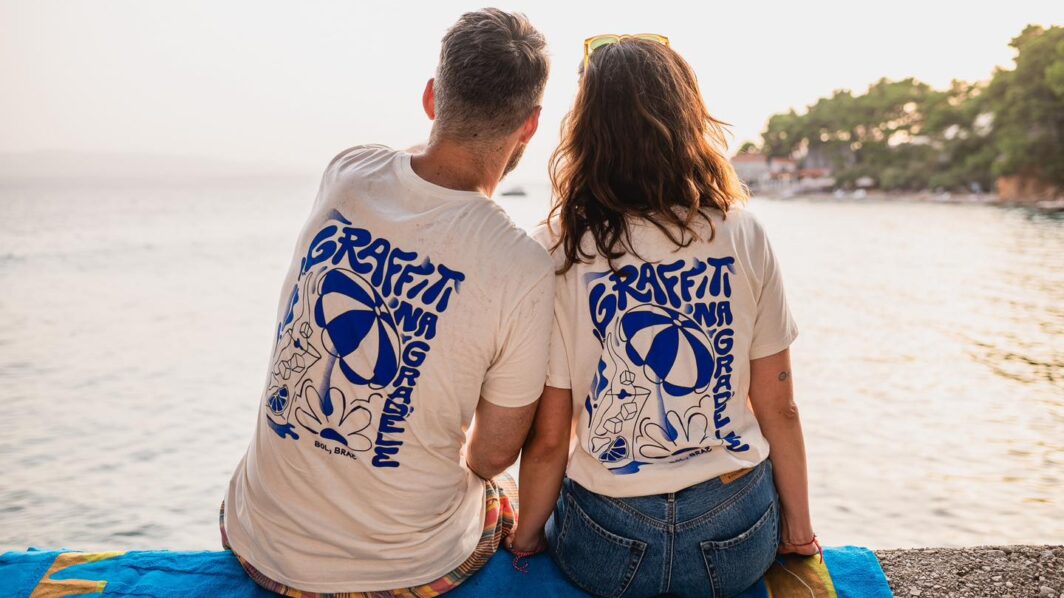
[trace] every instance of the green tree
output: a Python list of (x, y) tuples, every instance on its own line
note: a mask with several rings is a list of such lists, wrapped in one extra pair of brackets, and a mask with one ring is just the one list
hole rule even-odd
[(740, 147), (737, 153), (741, 155), (743, 154), (759, 153), (759, 148), (757, 144), (751, 141), (745, 141)]
[(998, 70), (989, 83), (953, 82), (947, 90), (936, 90), (912, 78), (896, 81), (881, 79), (859, 95), (841, 89), (807, 107), (801, 114), (793, 110), (771, 116), (762, 135), (762, 149), (772, 157), (799, 157), (805, 167), (830, 167), (840, 185), (849, 186), (862, 177), (870, 177), (883, 189), (965, 188), (974, 183), (988, 189), (996, 175), (1023, 175), (1064, 188), (1064, 27), (1029, 26), (1010, 43), (1017, 51), (1014, 70)]
[(881, 80), (869, 87), (866, 93), (858, 96), (847, 90), (837, 90), (831, 97), (820, 99), (800, 115), (793, 111), (771, 117), (763, 135), (763, 144), (769, 154), (775, 156), (798, 156), (810, 167), (830, 167), (841, 184), (851, 184), (859, 178), (869, 175), (885, 188), (915, 189), (927, 185), (931, 170), (926, 167), (928, 150), (920, 146), (923, 142), (924, 117), (921, 107), (934, 92), (929, 86), (910, 78), (900, 81)]
[(993, 163), (993, 172), (997, 175), (1019, 175), (1028, 176), (1064, 188), (1064, 27), (1056, 26), (1047, 29), (1031, 24), (1009, 44), (1017, 50), (1014, 70), (997, 70), (987, 90), (987, 107), (993, 115), (993, 139), (998, 154)]

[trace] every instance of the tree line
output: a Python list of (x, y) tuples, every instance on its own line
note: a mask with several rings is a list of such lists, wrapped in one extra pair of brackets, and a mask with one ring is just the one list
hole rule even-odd
[(881, 79), (859, 95), (842, 89), (808, 107), (802, 114), (793, 110), (770, 117), (759, 146), (747, 143), (739, 152), (760, 151), (772, 157), (797, 157), (804, 168), (830, 168), (838, 186), (853, 186), (859, 178), (870, 177), (879, 188), (887, 190), (958, 189), (990, 189), (998, 176), (1021, 176), (1064, 190), (1064, 26), (1029, 26), (1009, 43), (1017, 52), (1013, 69), (997, 69), (989, 81), (975, 82), (953, 81), (948, 89), (939, 90), (912, 78), (896, 81)]

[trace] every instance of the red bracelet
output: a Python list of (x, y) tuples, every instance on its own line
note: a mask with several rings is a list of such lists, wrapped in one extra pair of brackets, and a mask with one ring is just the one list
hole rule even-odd
[(514, 555), (513, 564), (514, 569), (524, 574), (527, 574), (529, 569), (529, 565), (527, 561), (522, 564), (519, 559), (526, 558), (533, 556), (538, 552), (511, 551)]
[(799, 544), (793, 543), (784, 543), (784, 544), (796, 547), (806, 546), (810, 544), (815, 544), (818, 550), (819, 559), (822, 564), (823, 562), (823, 550), (821, 545), (818, 540), (817, 536), (814, 532), (813, 537), (810, 541), (803, 543)]

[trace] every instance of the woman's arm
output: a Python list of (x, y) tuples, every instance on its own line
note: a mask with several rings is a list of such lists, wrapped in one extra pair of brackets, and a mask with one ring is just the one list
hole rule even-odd
[(517, 529), (511, 537), (508, 546), (512, 551), (526, 553), (540, 552), (546, 548), (544, 527), (552, 512), (559, 495), (568, 459), (572, 426), (572, 390), (549, 387), (544, 388), (530, 433), (525, 442), (521, 456), (519, 480), (519, 516)]
[(809, 510), (807, 468), (804, 441), (798, 409), (794, 401), (789, 348), (776, 354), (751, 361), (751, 376), (750, 397), (752, 406), (763, 434), (769, 443), (775, 483), (780, 497), (782, 512), (782, 538), (780, 552), (793, 552), (805, 555), (816, 554), (820, 549), (816, 543)]

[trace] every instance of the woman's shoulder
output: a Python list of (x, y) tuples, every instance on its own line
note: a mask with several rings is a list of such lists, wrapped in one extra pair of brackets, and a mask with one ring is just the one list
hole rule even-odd
[(720, 215), (721, 220), (728, 222), (734, 226), (761, 229), (761, 225), (760, 221), (754, 212), (750, 210), (748, 206), (744, 205), (736, 205), (729, 208), (729, 210), (725, 213), (716, 212)]
[(541, 223), (531, 231), (530, 236), (546, 250), (553, 260), (555, 271), (559, 271), (564, 267), (565, 259), (565, 253), (563, 248), (559, 245), (559, 241), (561, 233), (557, 220), (548, 220)]
[(557, 238), (558, 234), (556, 228), (557, 224), (550, 221), (544, 221), (531, 230), (530, 236), (542, 246), (549, 251)]
[(746, 206), (733, 206), (725, 213), (717, 212), (713, 219), (717, 232), (724, 231), (735, 237), (737, 241), (762, 243), (766, 235), (764, 226), (758, 216)]

